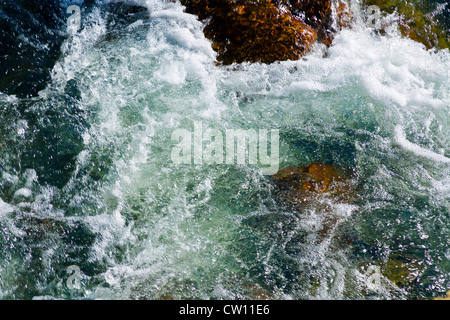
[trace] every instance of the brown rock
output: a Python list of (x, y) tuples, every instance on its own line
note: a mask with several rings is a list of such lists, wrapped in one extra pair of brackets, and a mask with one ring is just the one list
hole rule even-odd
[(272, 293), (271, 293), (259, 285), (245, 282), (246, 283), (243, 283), (242, 287), (246, 296), (247, 296), (252, 300), (271, 300), (275, 299), (275, 298)]
[(326, 17), (329, 13), (331, 5), (331, 0), (286, 0), (280, 2), (287, 6), (293, 15), (297, 16), (302, 17), (305, 22), (312, 27), (316, 29), (324, 25)]
[[(330, 11), (326, 17), (324, 23), (321, 27), (318, 32), (318, 37), (320, 42), (325, 44), (328, 47), (330, 47), (335, 37), (336, 33), (346, 28), (350, 28), (352, 20), (351, 10), (346, 2), (339, 1), (333, 3), (332, 8), (336, 14), (335, 18)], [(334, 20), (336, 20), (336, 24), (333, 24)]]
[[(333, 235), (335, 228), (343, 218), (334, 214), (329, 204), (329, 200), (336, 203), (351, 203), (356, 197), (353, 183), (352, 182), (353, 175), (348, 172), (333, 165), (313, 163), (305, 167), (297, 167), (281, 170), (276, 174), (272, 176), (274, 181), (278, 188), (275, 193), (281, 202), (294, 210), (301, 211), (307, 208), (313, 208), (316, 212), (320, 213), (317, 220), (320, 224), (320, 228), (317, 231), (317, 240), (321, 241), (328, 237)], [(321, 201), (327, 197), (327, 201)]]
[(179, 0), (186, 8), (186, 12), (197, 15), (201, 21), (205, 22), (204, 32), (206, 37), (212, 41), (212, 48), (218, 53), (217, 60), (224, 64), (247, 62), (256, 62), (269, 63), (286, 60), (297, 60), (310, 50), (314, 42), (318, 40), (328, 46), (332, 43), (335, 33), (351, 25), (351, 14), (348, 4), (342, 0), (335, 2), (328, 0), (262, 0), (258, 1), (250, 0)]
[(347, 3), (340, 1), (335, 4), (335, 8), (337, 17), (337, 22), (339, 30), (341, 30), (345, 28), (350, 28), (352, 20), (352, 16), (350, 8)]
[(239, 0), (235, 1), (229, 0), (181, 0), (182, 4), (186, 6), (186, 11), (198, 15), (199, 19), (207, 21), (204, 31), (206, 37), (213, 41), (212, 47), (218, 54), (218, 60), (224, 64), (247, 62), (255, 62), (270, 63), (281, 60), (297, 60), (308, 51), (317, 39), (317, 35), (313, 28), (289, 12), (282, 11), (270, 0), (259, 1)]
[(326, 164), (318, 164), (314, 163), (305, 167), (295, 168), (297, 167), (281, 170), (276, 174), (272, 176), (276, 185), (284, 192), (285, 199), (290, 202), (296, 204), (306, 203), (320, 195), (326, 195), (335, 200), (341, 202), (351, 202), (355, 195), (351, 181), (352, 175), (348, 172), (335, 166)]

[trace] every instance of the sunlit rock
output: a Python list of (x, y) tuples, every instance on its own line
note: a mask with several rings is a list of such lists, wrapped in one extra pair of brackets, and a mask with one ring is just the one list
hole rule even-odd
[[(204, 32), (207, 38), (213, 41), (212, 47), (218, 54), (217, 60), (225, 64), (245, 62), (255, 62), (270, 63), (280, 60), (297, 60), (306, 53), (317, 39), (317, 34), (313, 26), (308, 25), (298, 16), (294, 15), (288, 10), (281, 10), (273, 1), (267, 0), (257, 2), (245, 0), (232, 1), (228, 0), (211, 1), (207, 0), (181, 0), (182, 4), (186, 6), (186, 11), (197, 15), (200, 20), (206, 21)], [(311, 16), (310, 22), (319, 23)]]
[(349, 6), (346, 2), (340, 1), (337, 2), (333, 4), (336, 12), (337, 22), (337, 26), (339, 30), (345, 29), (346, 28), (350, 28), (352, 21), (352, 14), (351, 10)]
[(450, 291), (448, 291), (445, 297), (437, 297), (432, 300), (450, 300)]
[(206, 37), (213, 41), (212, 47), (218, 54), (218, 60), (224, 64), (228, 64), (244, 62), (256, 62), (269, 63), (285, 60), (296, 60), (308, 52), (317, 40), (326, 45), (330, 46), (336, 33), (342, 29), (350, 27), (351, 15), (348, 4), (341, 0), (332, 2), (331, 0), (304, 0), (300, 1), (290, 0), (281, 1), (269, 0), (258, 1), (242, 0), (233, 1), (229, 0), (219, 0), (215, 1), (203, 0), (180, 0), (188, 13), (196, 14), (201, 21), (205, 21), (206, 26), (204, 30)]
[(291, 12), (291, 14), (300, 18), (317, 32), (318, 36), (318, 41), (329, 47), (331, 45), (335, 35), (344, 28), (349, 28), (351, 24), (352, 18), (350, 8), (348, 4), (341, 0), (338, 1), (324, 0), (319, 1), (315, 0), (287, 0), (279, 2), (286, 6)]

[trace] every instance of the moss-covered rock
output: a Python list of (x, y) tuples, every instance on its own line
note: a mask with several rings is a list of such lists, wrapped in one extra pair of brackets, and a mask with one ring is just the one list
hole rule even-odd
[(414, 283), (423, 271), (423, 267), (421, 261), (413, 257), (407, 257), (396, 254), (392, 254), (388, 259), (381, 267), (381, 273), (387, 278), (397, 285), (398, 287), (403, 288), (410, 286)]
[(399, 253), (391, 253), (389, 256), (382, 260), (381, 259), (370, 263), (366, 262), (361, 264), (361, 269), (367, 272), (369, 266), (377, 266), (382, 276), (391, 282), (396, 286), (403, 289), (409, 290), (417, 283), (424, 272), (425, 268), (424, 261), (417, 258), (409, 254)]
[(408, 37), (425, 45), (427, 49), (436, 48), (442, 49), (449, 48), (449, 34), (444, 25), (439, 21), (434, 16), (423, 4), (415, 3), (405, 0), (365, 0), (366, 6), (375, 5), (379, 7), (381, 11), (390, 14), (397, 12), (398, 16), (398, 26), (399, 30), (404, 37)]

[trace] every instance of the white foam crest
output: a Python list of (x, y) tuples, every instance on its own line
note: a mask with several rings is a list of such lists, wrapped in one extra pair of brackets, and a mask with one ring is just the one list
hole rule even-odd
[(444, 197), (449, 197), (450, 195), (450, 177), (446, 178), (445, 178), (439, 181), (434, 181), (434, 185), (436, 189), (444, 195)]
[(147, 39), (149, 44), (148, 52), (154, 55), (158, 55), (161, 60), (161, 68), (154, 73), (154, 80), (159, 83), (159, 79), (173, 85), (181, 85), (193, 79), (200, 80), (203, 88), (200, 93), (198, 99), (210, 106), (204, 115), (213, 114), (217, 115), (219, 111), (218, 102), (215, 96), (217, 90), (214, 73), (213, 64), (216, 54), (212, 49), (211, 42), (204, 37), (203, 32), (203, 24), (199, 22), (196, 16), (183, 12), (183, 7), (180, 5), (171, 5), (170, 9), (164, 8), (154, 8), (149, 2), (154, 3), (154, 1), (149, 1), (147, 4), (151, 11), (151, 20), (153, 24), (152, 30), (148, 35)]
[(0, 216), (3, 216), (8, 214), (14, 211), (15, 209), (15, 207), (14, 206), (10, 204), (5, 202), (0, 198)]
[(68, 80), (73, 79), (82, 68), (89, 66), (90, 62), (87, 58), (85, 54), (89, 48), (91, 48), (106, 31), (106, 26), (105, 22), (101, 17), (100, 9), (96, 8), (90, 15), (90, 18), (85, 28), (76, 33), (63, 43), (61, 49), (64, 58), (56, 62), (52, 70), (51, 75), (52, 81), (57, 85), (64, 85)]
[[(351, 30), (343, 30), (335, 38), (333, 44), (329, 49), (326, 57), (312, 53), (297, 61), (287, 61), (268, 65), (252, 64), (243, 64), (238, 68), (223, 76), (230, 80), (226, 84), (236, 88), (245, 88), (246, 92), (252, 92), (265, 95), (286, 96), (303, 91), (332, 91), (340, 87), (345, 86), (352, 82), (357, 83), (361, 81), (364, 87), (372, 98), (381, 102), (388, 106), (394, 104), (403, 108), (408, 108), (412, 105), (438, 107), (446, 107), (448, 103), (448, 97), (443, 96), (442, 90), (434, 86), (429, 82), (444, 83), (448, 81), (448, 70), (450, 66), (450, 56), (448, 50), (443, 50), (437, 53), (425, 50), (422, 44), (395, 34), (389, 37), (375, 36), (370, 29), (355, 28)], [(265, 87), (270, 83), (270, 92)]]
[(126, 226), (124, 218), (117, 209), (113, 214), (102, 214), (94, 216), (83, 217), (82, 221), (88, 225), (90, 230), (95, 233), (100, 235), (96, 240), (90, 249), (91, 253), (89, 259), (102, 261), (101, 260), (109, 256), (114, 262), (114, 258), (110, 256), (110, 248), (115, 245), (121, 245), (125, 242), (129, 241), (133, 242), (135, 238), (130, 231), (133, 224)]
[(406, 133), (405, 135), (404, 129), (400, 124), (395, 127), (395, 142), (399, 144), (402, 148), (415, 154), (416, 155), (438, 162), (446, 163), (450, 163), (450, 158), (448, 158), (443, 155), (437, 153), (413, 143), (407, 140)]

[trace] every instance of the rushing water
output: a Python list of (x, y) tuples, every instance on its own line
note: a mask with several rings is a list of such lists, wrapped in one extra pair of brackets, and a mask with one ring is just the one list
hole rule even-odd
[[(263, 65), (254, 63), (228, 67), (215, 64), (215, 54), (195, 16), (184, 13), (181, 4), (157, 0), (144, 2), (150, 14), (127, 24), (113, 26), (98, 4), (82, 12), (82, 29), (62, 42), (61, 53), (51, 71), (46, 87), (34, 97), (0, 93), (0, 297), (16, 299), (88, 298), (143, 299), (173, 298), (206, 299), (271, 298), (294, 299), (408, 299), (437, 297), (450, 289), (450, 117), (449, 50), (426, 51), (422, 45), (402, 37), (393, 29), (382, 37), (364, 24), (358, 2), (351, 3), (357, 19), (353, 28), (339, 33), (328, 50), (318, 44), (304, 59)], [(279, 129), (280, 169), (317, 162), (333, 164), (357, 172), (358, 201), (351, 204), (337, 204), (322, 198), (318, 206), (295, 211), (277, 201), (274, 183), (254, 164), (174, 164), (172, 135), (178, 128), (193, 132), (195, 123), (225, 133), (227, 129)], [(68, 268), (76, 265), (81, 272), (80, 289), (70, 287)], [(370, 266), (381, 267), (381, 274), (374, 288), (368, 277)], [(404, 282), (395, 284), (389, 274), (393, 264)], [(330, 219), (335, 225), (324, 237), (320, 232)]]

